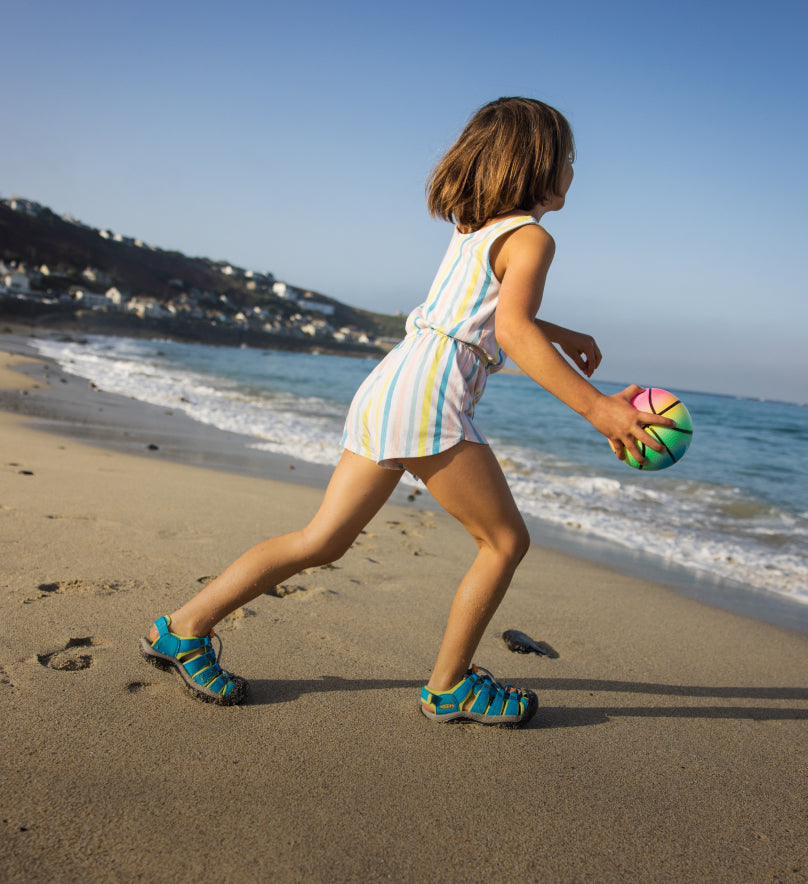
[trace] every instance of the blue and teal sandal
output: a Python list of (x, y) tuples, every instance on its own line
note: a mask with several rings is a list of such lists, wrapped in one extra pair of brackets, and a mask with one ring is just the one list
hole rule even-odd
[[(421, 692), (421, 710), (426, 717), (435, 721), (445, 722), (457, 720), (470, 720), (481, 723), (513, 728), (522, 726), (534, 716), (538, 707), (538, 696), (531, 690), (518, 690), (512, 686), (499, 684), (488, 670), (472, 664), (463, 680), (449, 691), (437, 694), (424, 686)], [(467, 710), (462, 707), (472, 694), (475, 700)]]
[[(169, 630), (170, 621), (169, 617), (160, 617), (155, 623), (159, 636), (153, 643), (147, 638), (140, 638), (139, 648), (142, 656), (152, 665), (167, 672), (173, 668), (180, 675), (189, 691), (200, 700), (221, 705), (233, 705), (242, 702), (249, 694), (249, 682), (224, 670), (218, 662), (221, 651), (221, 642), (219, 638), (219, 653), (214, 655), (212, 639), (216, 635), (213, 631), (206, 637), (184, 637), (176, 635)], [(199, 655), (187, 659), (194, 654)]]

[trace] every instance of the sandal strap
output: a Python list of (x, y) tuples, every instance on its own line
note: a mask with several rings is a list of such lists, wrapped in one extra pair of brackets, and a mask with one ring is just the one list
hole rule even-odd
[[(220, 666), (218, 661), (221, 654), (222, 641), (212, 630), (210, 636), (198, 637), (185, 637), (176, 635), (170, 631), (170, 618), (163, 616), (154, 622), (158, 632), (158, 639), (151, 644), (153, 648), (163, 654), (174, 657), (193, 680), (199, 685), (219, 694), (225, 695), (235, 688), (237, 681), (236, 677)], [(216, 637), (219, 641), (218, 653), (214, 654), (211, 637)], [(189, 660), (183, 659), (194, 653), (198, 654)]]
[(473, 664), (461, 682), (448, 692), (436, 693), (423, 686), (420, 699), (439, 715), (443, 715), (460, 712), (464, 703), (473, 692), (475, 700), (468, 711), (474, 714), (496, 716), (522, 714), (527, 707), (527, 699), (522, 692), (510, 685), (503, 685), (497, 681), (489, 671)]
[(163, 616), (154, 622), (158, 632), (158, 639), (151, 644), (156, 650), (179, 659), (203, 648), (205, 642), (209, 642), (209, 638), (189, 637), (180, 636), (170, 631), (170, 618)]

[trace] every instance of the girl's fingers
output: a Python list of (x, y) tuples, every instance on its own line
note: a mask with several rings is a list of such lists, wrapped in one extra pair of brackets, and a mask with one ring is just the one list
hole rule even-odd
[(638, 393), (642, 392), (643, 388), (635, 384), (632, 384), (616, 395), (630, 403), (631, 399), (635, 397)]
[(650, 425), (672, 428), (676, 428), (676, 422), (670, 418), (665, 417), (662, 415), (646, 412), (637, 412), (638, 419), (643, 428)]
[[(642, 435), (637, 437), (639, 441), (643, 442), (646, 446), (651, 448), (658, 453), (662, 453), (666, 447), (653, 436), (642, 430)], [(644, 463), (645, 458), (642, 458)]]

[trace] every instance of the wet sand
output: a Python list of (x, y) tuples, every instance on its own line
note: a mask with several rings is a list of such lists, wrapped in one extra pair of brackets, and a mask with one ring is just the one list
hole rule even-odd
[[(0, 731), (5, 749), (0, 760), (0, 879), (11, 882), (170, 880), (263, 881), (787, 881), (808, 881), (808, 636), (706, 606), (655, 583), (534, 546), (482, 642), (477, 660), (503, 679), (538, 691), (542, 706), (528, 728), (519, 731), (430, 723), (417, 711), (418, 690), (429, 674), (454, 588), (473, 554), (473, 544), (451, 520), (398, 494), (339, 563), (289, 580), (285, 597), (263, 596), (221, 624), (224, 664), (253, 682), (252, 702), (228, 710), (195, 702), (178, 680), (144, 664), (135, 645), (154, 617), (167, 612), (252, 543), (303, 523), (319, 504), (321, 476), (283, 458), (245, 465), (246, 476), (222, 472), (233, 440), (200, 444), (198, 424), (99, 392), (42, 364), (0, 354), (0, 540), (3, 566), (0, 572)], [(555, 648), (558, 659), (511, 653), (500, 636), (514, 628)]]

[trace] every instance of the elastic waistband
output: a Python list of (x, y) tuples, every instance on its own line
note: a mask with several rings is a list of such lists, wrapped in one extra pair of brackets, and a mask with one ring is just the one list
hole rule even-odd
[(407, 336), (416, 336), (426, 334), (432, 334), (450, 339), (468, 350), (486, 366), (491, 366), (497, 364), (497, 360), (492, 360), (480, 347), (448, 334), (443, 330), (430, 326), (418, 326), (413, 323), (411, 327), (407, 332)]

